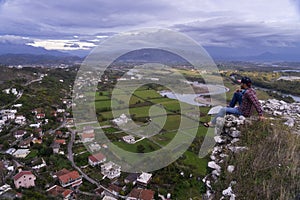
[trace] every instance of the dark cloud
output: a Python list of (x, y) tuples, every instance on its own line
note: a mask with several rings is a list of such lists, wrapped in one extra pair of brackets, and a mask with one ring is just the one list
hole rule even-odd
[(64, 46), (64, 47), (77, 48), (79, 48), (81, 46), (77, 44), (67, 44), (65, 45)]
[(2, 6), (2, 12), (0, 12), (0, 17), (1, 27), (0, 34), (14, 34), (25, 33), (33, 35), (53, 35), (57, 34), (68, 35), (68, 33), (74, 32), (86, 34), (89, 33), (96, 32), (101, 29), (110, 29), (124, 27), (133, 27), (137, 25), (146, 23), (169, 9), (167, 9), (168, 5), (160, 2), (151, 3), (151, 1), (143, 0), (138, 1), (128, 0), (117, 1), (95, 0), (86, 1), (78, 0), (74, 0), (71, 2), (67, 0), (53, 1), (39, 0), (41, 1), (19, 0), (6, 1)]
[[(7, 36), (1, 39), (0, 42), (18, 42), (23, 44), (30, 43), (35, 39), (43, 39), (52, 40), (62, 39), (72, 42), (64, 47), (69, 47), (78, 48), (77, 44), (73, 44), (74, 40), (81, 42), (97, 44), (106, 38), (100, 36), (111, 36), (117, 33), (124, 31), (152, 26), (157, 27), (169, 28), (185, 33), (203, 45), (230, 48), (251, 48), (258, 46), (267, 48), (270, 46), (282, 47), (295, 45), (299, 40), (299, 34), (300, 26), (294, 17), (294, 13), (288, 11), (292, 10), (297, 6), (300, 14), (300, 1), (296, 0), (291, 0), (294, 7), (290, 8), (286, 1), (276, 0), (271, 4), (266, 0), (254, 0), (250, 2), (245, 2), (246, 6), (236, 4), (235, 0), (214, 2), (210, 0), (189, 0), (185, 1), (155, 0), (141, 0), (137, 1), (133, 0), (91, 0), (87, 1), (77, 0), (63, 0), (57, 1), (35, 0), (0, 0), (0, 36)], [(12, 37), (15, 35), (24, 36), (29, 38), (19, 37)], [(270, 8), (270, 11), (266, 12), (266, 8)], [(248, 6), (254, 6), (252, 10)], [(280, 4), (284, 5), (281, 10)]]
[(273, 27), (263, 23), (238, 23), (228, 22), (218, 23), (218, 19), (214, 21), (204, 22), (196, 22), (188, 24), (178, 24), (173, 27), (177, 30), (187, 34), (201, 43), (201, 44), (206, 45), (228, 47), (250, 47), (255, 45), (270, 46), (276, 46), (280, 47), (291, 46), (295, 43), (299, 41), (300, 35), (300, 29), (294, 28), (289, 29), (291, 30), (284, 30)]

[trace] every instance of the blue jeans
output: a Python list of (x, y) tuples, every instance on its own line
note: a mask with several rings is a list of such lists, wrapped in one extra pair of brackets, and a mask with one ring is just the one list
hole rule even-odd
[(240, 106), (242, 102), (242, 98), (243, 94), (242, 92), (235, 92), (233, 96), (231, 101), (230, 102), (229, 107), (233, 107), (231, 108), (235, 107), (236, 103), (237, 103), (237, 101)]
[(230, 114), (239, 115), (237, 116), (242, 115), (241, 111), (239, 111), (237, 107), (233, 108), (229, 107), (224, 107), (220, 109), (220, 110), (215, 116), (212, 120), (211, 123), (215, 125), (216, 123), (216, 119), (219, 117), (224, 117), (226, 113), (227, 114)]

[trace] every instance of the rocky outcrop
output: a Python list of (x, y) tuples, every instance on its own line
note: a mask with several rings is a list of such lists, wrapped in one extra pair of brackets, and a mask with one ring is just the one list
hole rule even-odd
[[(227, 153), (229, 152), (238, 153), (247, 150), (247, 147), (245, 147), (234, 145), (238, 142), (241, 135), (241, 131), (239, 129), (240, 125), (247, 123), (246, 118), (242, 116), (238, 117), (231, 115), (227, 115), (223, 118), (218, 118), (215, 129), (215, 135), (214, 139), (216, 144), (210, 156), (211, 160), (208, 164), (208, 167), (212, 169), (212, 172), (206, 176), (203, 180), (207, 187), (207, 191), (203, 198), (204, 199), (213, 199), (215, 191), (214, 192), (210, 184), (217, 181), (223, 170), (221, 166), (222, 164), (228, 156)], [(227, 198), (234, 200), (236, 196), (233, 191), (233, 186), (236, 182), (232, 182), (228, 188), (223, 190), (222, 195), (222, 199)], [(230, 173), (234, 173), (235, 166), (229, 165), (226, 170)]]
[[(240, 126), (246, 123), (252, 123), (251, 119), (247, 119), (242, 116), (237, 117), (233, 115), (227, 115), (223, 118), (218, 118), (215, 129), (215, 135), (214, 139), (216, 144), (210, 156), (211, 161), (208, 163), (208, 167), (212, 169), (211, 173), (206, 176), (203, 180), (207, 188), (207, 192), (202, 198), (208, 200), (213, 199), (215, 192), (210, 184), (217, 181), (222, 171), (226, 170), (230, 173), (234, 173), (235, 166), (231, 165), (227, 166), (227, 169), (222, 169), (222, 163), (224, 163), (228, 152), (239, 153), (248, 149), (247, 147), (243, 146), (237, 146), (236, 143), (240, 140), (239, 138), (241, 135)], [(284, 119), (283, 123), (292, 129), (296, 134), (300, 134), (300, 103), (295, 103), (289, 104), (285, 102), (274, 99), (272, 99), (265, 101), (260, 101), (261, 104), (265, 113), (272, 116), (270, 119), (276, 119), (280, 120)], [(232, 200), (236, 199), (236, 195), (234, 193), (234, 185), (238, 183), (232, 181), (228, 187), (223, 190), (221, 199), (228, 199)]]
[(270, 99), (266, 101), (260, 101), (264, 111), (265, 112), (274, 117), (279, 117), (285, 120), (284, 124), (288, 126), (294, 130), (294, 133), (300, 134), (300, 103), (288, 103), (274, 99)]

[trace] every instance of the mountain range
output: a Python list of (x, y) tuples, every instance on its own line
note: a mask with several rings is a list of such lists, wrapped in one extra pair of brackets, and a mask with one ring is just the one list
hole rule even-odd
[[(24, 44), (20, 44), (0, 43), (0, 64), (10, 65), (29, 64), (50, 64), (61, 63), (68, 64), (77, 62), (81, 62), (91, 51), (85, 50), (62, 51), (52, 50), (48, 50), (44, 48), (40, 47), (35, 47)], [(270, 62), (288, 61), (291, 62), (300, 62), (300, 57), (299, 53), (295, 52), (282, 52), (278, 53), (266, 52), (258, 54), (252, 53), (248, 56), (244, 54), (240, 54), (238, 49), (225, 48), (209, 47), (205, 47), (206, 50), (211, 56), (215, 61), (237, 61)], [(128, 62), (132, 61), (145, 62), (160, 62), (174, 64), (182, 63), (186, 63), (186, 61), (178, 56), (171, 53), (162, 52), (161, 50), (149, 50), (141, 49), (143, 50), (134, 51), (124, 55), (120, 57), (117, 61), (124, 61)]]

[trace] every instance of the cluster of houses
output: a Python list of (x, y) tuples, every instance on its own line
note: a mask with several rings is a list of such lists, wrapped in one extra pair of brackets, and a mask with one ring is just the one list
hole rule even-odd
[(19, 94), (19, 93), (16, 88), (7, 88), (9, 89), (4, 89), (3, 92), (7, 94), (12, 94), (16, 96), (20, 95)]
[[(26, 158), (31, 151), (30, 147), (34, 144), (42, 144), (44, 134), (43, 125), (48, 123), (48, 117), (43, 109), (37, 108), (32, 111), (34, 121), (30, 124), (28, 119), (22, 115), (18, 115), (17, 109), (23, 106), (21, 104), (16, 104), (13, 109), (0, 110), (0, 128), (14, 123), (16, 129), (11, 132), (14, 139), (14, 148), (7, 149), (6, 153), (11, 155), (16, 158)], [(100, 152), (100, 148), (109, 148), (104, 144), (101, 145), (95, 142), (95, 132), (93, 126), (85, 126), (79, 135), (81, 142), (87, 145), (92, 154), (88, 158), (89, 165), (93, 167), (99, 167), (99, 170), (103, 176), (103, 179), (108, 178), (112, 183), (105, 189), (99, 188), (94, 191), (105, 199), (118, 199), (120, 192), (125, 189), (114, 183), (121, 177), (121, 166), (113, 162), (108, 160), (106, 156)], [(59, 196), (65, 199), (73, 199), (74, 189), (82, 184), (82, 177), (77, 170), (70, 171), (65, 168), (55, 173), (53, 172), (53, 178), (57, 180), (57, 184), (48, 187), (46, 191), (51, 196)], [(127, 200), (153, 200), (155, 192), (146, 188), (151, 180), (153, 174), (145, 173), (139, 174), (130, 174), (124, 181), (126, 184), (131, 183), (136, 187), (126, 196)], [(13, 183), (16, 189), (23, 188), (30, 188), (36, 186), (36, 181), (38, 177), (37, 170), (47, 166), (45, 161), (42, 158), (40, 163), (31, 167), (31, 170), (22, 170), (22, 167), (17, 167), (19, 171), (15, 174), (14, 169), (14, 165), (6, 167), (13, 175)], [(60, 148), (66, 144), (70, 134), (68, 132), (58, 129), (51, 132), (54, 136), (52, 145), (53, 153), (64, 154), (64, 151)], [(65, 109), (58, 108), (50, 112), (51, 117), (56, 117), (57, 122), (64, 122), (64, 127), (70, 127), (74, 126), (74, 120), (65, 116)], [(130, 120), (124, 114), (113, 122), (120, 125), (126, 123)], [(0, 187), (0, 196), (2, 187), (4, 193), (12, 188), (8, 185), (0, 186)], [(129, 136), (122, 139), (129, 143), (134, 143), (135, 139)], [(73, 102), (68, 99), (64, 99), (63, 103), (70, 107)], [(29, 129), (24, 127), (30, 127)]]

